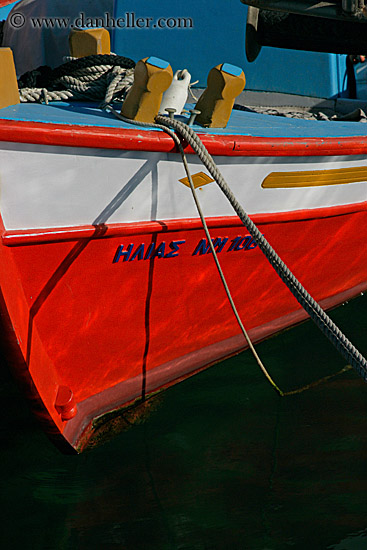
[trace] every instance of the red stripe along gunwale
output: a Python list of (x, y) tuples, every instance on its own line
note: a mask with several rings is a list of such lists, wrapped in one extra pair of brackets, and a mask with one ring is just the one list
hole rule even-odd
[[(94, 147), (121, 150), (164, 152), (177, 152), (176, 148), (171, 137), (159, 131), (149, 130), (119, 129), (111, 128), (22, 121), (13, 121), (0, 118), (0, 141), (61, 146)], [(293, 138), (243, 136), (239, 135), (223, 135), (203, 134), (199, 135), (210, 154), (228, 156), (262, 156), (266, 157), (299, 156), (320, 156), (367, 155), (367, 136), (308, 138), (297, 137)], [(193, 153), (191, 146), (185, 146), (185, 152), (189, 154)]]
[[(185, 230), (202, 229), (201, 219), (193, 218), (194, 219), (168, 220), (161, 222), (135, 222), (123, 224), (110, 224), (101, 226), (98, 232), (96, 226), (88, 226), (27, 230), (4, 230), (1, 239), (3, 244), (8, 247), (55, 242), (60, 242), (88, 238), (98, 239), (103, 238), (110, 238), (118, 236), (143, 235), (145, 234), (173, 232)], [(308, 210), (301, 210), (289, 212), (255, 214), (250, 217), (254, 223), (264, 225), (283, 222), (308, 220), (312, 219), (338, 216), (367, 210), (367, 201), (355, 204), (333, 206)], [(243, 227), (237, 216), (229, 217), (206, 218), (208, 228)]]

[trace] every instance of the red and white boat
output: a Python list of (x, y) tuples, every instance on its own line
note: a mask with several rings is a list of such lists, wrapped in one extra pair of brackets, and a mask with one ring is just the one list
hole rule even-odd
[[(66, 448), (80, 451), (91, 442), (109, 414), (141, 402), (160, 390), (212, 364), (244, 349), (247, 345), (229, 305), (189, 189), (181, 180), (186, 177), (180, 156), (171, 137), (158, 129), (132, 126), (99, 109), (97, 104), (81, 102), (57, 102), (48, 104), (22, 103), (0, 109), (0, 274), (2, 331), (5, 357), (22, 382), (33, 408), (49, 433)], [(194, 127), (239, 201), (273, 247), (305, 287), (324, 308), (330, 308), (367, 290), (367, 137), (364, 122), (323, 121), (271, 116), (250, 111), (233, 111), (226, 129)], [(249, 65), (244, 54), (245, 6), (236, 0), (227, 1), (220, 34), (212, 28), (219, 13), (209, 13), (206, 3), (187, 2), (180, 12), (179, 3), (145, 4), (146, 15), (192, 15), (195, 33), (187, 37), (186, 65), (194, 79), (200, 65), (200, 80), (218, 62), (227, 61), (243, 68), (250, 88), (245, 100), (252, 100), (262, 88), (266, 97), (286, 105), (291, 96), (296, 105), (338, 104), (343, 109), (358, 107), (358, 99), (343, 99), (343, 55), (265, 49), (253, 65)], [(246, 329), (255, 343), (307, 318), (304, 311), (276, 274), (215, 183), (205, 184), (206, 170), (187, 145), (190, 171), (204, 182), (197, 191), (223, 271)], [(121, 49), (117, 29), (113, 49), (138, 61), (145, 53), (168, 59), (173, 68), (183, 68), (182, 45), (186, 39), (184, 29), (166, 29), (158, 41), (153, 30), (132, 29), (128, 40), (132, 50)], [(201, 55), (191, 37), (202, 36), (203, 24), (210, 35)], [(167, 51), (166, 38), (179, 43)], [(2, 0), (3, 9), (15, 5)], [(195, 59), (191, 71), (190, 50)], [(123, 3), (116, 1), (115, 14)]]

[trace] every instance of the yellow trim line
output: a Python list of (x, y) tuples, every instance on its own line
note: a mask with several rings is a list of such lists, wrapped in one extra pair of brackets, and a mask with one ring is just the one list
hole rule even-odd
[(286, 188), (309, 187), (331, 185), (341, 185), (360, 182), (367, 181), (367, 167), (356, 167), (354, 168), (348, 168), (324, 170), (285, 172), (272, 172), (262, 181), (262, 188)]

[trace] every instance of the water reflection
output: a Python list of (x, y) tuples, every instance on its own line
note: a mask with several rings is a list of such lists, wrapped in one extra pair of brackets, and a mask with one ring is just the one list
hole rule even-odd
[(329, 547), (330, 550), (365, 550), (367, 547), (367, 529), (358, 533), (349, 535), (346, 539), (343, 540), (335, 546)]
[[(0, 488), (3, 502), (2, 535), (10, 548), (55, 549), (120, 548), (125, 550), (206, 549), (220, 550), (224, 548), (259, 550), (307, 549), (358, 550), (366, 547), (367, 487), (367, 387), (351, 370), (303, 393), (280, 399), (265, 380), (249, 354), (245, 353), (212, 368), (167, 391), (162, 400), (146, 420), (103, 446), (81, 456), (63, 456), (52, 446), (38, 428), (5, 370), (0, 391), (6, 416), (0, 425), (2, 475)], [(311, 324), (307, 323), (262, 344), (258, 349), (269, 371), (283, 390), (290, 390), (336, 372), (344, 366), (344, 362)], [(366, 353), (366, 297), (362, 296), (335, 311), (331, 315), (362, 352)]]

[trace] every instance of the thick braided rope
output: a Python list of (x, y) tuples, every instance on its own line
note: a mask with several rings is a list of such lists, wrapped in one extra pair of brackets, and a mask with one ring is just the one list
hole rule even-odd
[[(72, 59), (52, 71), (43, 87), (24, 87), (19, 90), (21, 102), (55, 101), (66, 100), (93, 100), (108, 103), (117, 98), (121, 99), (128, 91), (133, 84), (134, 61), (124, 57), (111, 54), (109, 55), (95, 55), (82, 58)], [(36, 80), (37, 70), (32, 73), (27, 74), (27, 80), (32, 83)]]
[(202, 222), (203, 228), (205, 233), (219, 274), (226, 293), (231, 307), (245, 339), (258, 365), (270, 383), (279, 395), (283, 396), (286, 395), (277, 385), (269, 374), (261, 360), (243, 324), (234, 302), (229, 288), (219, 261), (207, 226), (206, 221), (199, 202), (192, 179), (187, 160), (182, 143), (177, 134), (165, 125), (139, 122), (128, 119), (116, 112), (111, 105), (105, 105), (103, 108), (112, 112), (116, 118), (133, 125), (161, 129), (166, 133), (171, 136), (180, 152), (188, 179), (195, 204)]
[(40, 100), (44, 100), (46, 104), (50, 101), (65, 101), (74, 98), (74, 93), (66, 90), (55, 92), (51, 92), (44, 88), (22, 88), (20, 91), (20, 100), (22, 103), (31, 102), (39, 102)]
[[(259, 247), (263, 252), (271, 264), (302, 306), (310, 315), (312, 319), (338, 350), (340, 354), (349, 361), (361, 377), (366, 381), (366, 360), (351, 343), (298, 281), (282, 261), (244, 211), (236, 199), (221, 175), (212, 158), (199, 138), (187, 125), (166, 117), (159, 115), (155, 118), (158, 123), (145, 123), (134, 121), (127, 119), (115, 111), (111, 105), (106, 105), (102, 108), (108, 109), (118, 118), (128, 123), (145, 127), (153, 127), (161, 129), (170, 135), (185, 158), (180, 140), (170, 127), (174, 127), (179, 134), (178, 127), (184, 131), (181, 134), (188, 143), (195, 149), (194, 141), (198, 147), (197, 154), (200, 150), (208, 160), (210, 159), (208, 170), (211, 172), (214, 177), (219, 176), (223, 181), (234, 201), (236, 206), (244, 213), (244, 217), (249, 223), (250, 229), (235, 208), (236, 213), (257, 242), (259, 238), (266, 243), (267, 247), (278, 260), (277, 264), (272, 262), (262, 244), (258, 243)], [(303, 291), (305, 295), (306, 301), (301, 302), (298, 295), (295, 295), (294, 290), (288, 283), (279, 271), (282, 266), (285, 273), (290, 275)], [(268, 379), (276, 390), (282, 395), (289, 395), (295, 393), (299, 393), (299, 390), (288, 392), (282, 392), (270, 377), (255, 351), (255, 358)], [(319, 318), (327, 323), (321, 326), (310, 308), (306, 309), (309, 300), (320, 312)], [(338, 341), (340, 341), (345, 344), (338, 347)], [(331, 328), (336, 332), (336, 337), (331, 332)], [(253, 349), (252, 342), (250, 348)], [(215, 173), (212, 173), (213, 167)], [(242, 329), (242, 323), (240, 325)]]
[(63, 76), (72, 74), (76, 71), (81, 69), (83, 70), (90, 67), (103, 66), (119, 66), (127, 68), (134, 68), (135, 62), (128, 58), (112, 54), (99, 54), (78, 58), (72, 58), (67, 62), (53, 70), (53, 78), (57, 79)]
[(113, 98), (118, 96), (122, 93), (126, 94), (132, 86), (134, 81), (134, 69), (129, 69), (127, 70), (117, 66), (116, 65), (108, 75), (109, 83), (105, 95), (104, 99), (104, 103), (108, 104), (112, 102)]
[(367, 361), (363, 356), (347, 338), (301, 284), (277, 254), (243, 209), (230, 189), (212, 158), (197, 135), (191, 128), (179, 121), (159, 115), (155, 118), (159, 124), (172, 128), (179, 133), (194, 150), (215, 180), (231, 204), (233, 208), (257, 244), (282, 280), (315, 323), (343, 356), (353, 367), (363, 379), (367, 381)]

